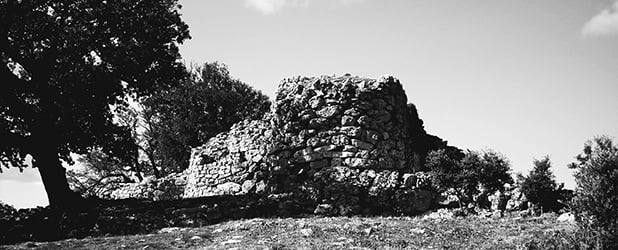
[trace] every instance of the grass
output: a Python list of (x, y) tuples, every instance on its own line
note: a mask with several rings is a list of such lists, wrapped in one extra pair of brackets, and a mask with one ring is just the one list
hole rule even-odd
[(529, 243), (559, 232), (566, 234), (574, 230), (574, 226), (555, 222), (556, 215), (545, 215), (540, 217), (524, 218), (511, 216), (495, 219), (473, 216), (451, 218), (444, 210), (416, 217), (318, 217), (296, 218), (260, 218), (230, 221), (198, 228), (165, 228), (154, 234), (75, 239), (52, 242), (29, 242), (8, 246), (0, 246), (0, 249), (230, 249), (234, 248), (239, 249), (528, 249), (539, 245)]

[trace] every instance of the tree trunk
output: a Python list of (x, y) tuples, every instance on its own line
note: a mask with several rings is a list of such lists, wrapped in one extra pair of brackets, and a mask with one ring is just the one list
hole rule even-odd
[(38, 169), (42, 179), (48, 198), (50, 206), (56, 208), (65, 210), (69, 208), (78, 208), (81, 204), (77, 204), (80, 200), (76, 194), (69, 188), (68, 182), (66, 176), (66, 169), (61, 164), (59, 157), (57, 148), (47, 143), (42, 143), (37, 146), (33, 156), (35, 161), (35, 165)]

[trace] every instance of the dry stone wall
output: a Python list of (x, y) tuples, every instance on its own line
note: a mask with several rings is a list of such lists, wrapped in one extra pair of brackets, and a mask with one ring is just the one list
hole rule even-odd
[(141, 199), (164, 200), (173, 200), (183, 198), (186, 182), (186, 175), (183, 173), (177, 173), (158, 179), (151, 177), (146, 178), (142, 181), (138, 183), (126, 183), (116, 184), (111, 187), (105, 192), (103, 193), (102, 198), (117, 200), (118, 199)]
[(145, 178), (142, 182), (118, 184), (112, 187), (103, 194), (102, 198), (113, 199), (131, 199), (174, 200), (174, 199), (204, 197), (222, 195), (236, 195), (250, 193), (262, 193), (266, 188), (268, 166), (267, 156), (272, 144), (272, 131), (270, 123), (271, 119), (267, 117), (262, 120), (242, 121), (232, 126), (228, 132), (221, 133), (211, 139), (202, 146), (192, 149), (190, 161), (190, 165), (185, 171), (158, 179), (150, 178)]
[(187, 181), (183, 197), (188, 198), (221, 195), (245, 194), (251, 192), (261, 192), (265, 190), (267, 178), (266, 173), (269, 167), (267, 157), (272, 145), (272, 130), (269, 117), (263, 120), (245, 121), (236, 124), (227, 132), (219, 134), (200, 147), (194, 148), (191, 153), (190, 165), (186, 171)]

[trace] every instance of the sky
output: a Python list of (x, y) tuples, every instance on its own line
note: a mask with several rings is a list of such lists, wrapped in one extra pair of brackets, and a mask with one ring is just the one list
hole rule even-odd
[[(320, 0), (181, 0), (183, 18), (189, 26), (192, 38), (181, 46), (181, 54), (187, 63), (221, 62), (229, 66), (230, 74), (273, 98), (280, 80), (297, 75), (310, 76), (349, 74), (374, 78), (387, 74), (395, 76), (402, 82), (409, 101), (415, 104), (428, 132), (441, 137), (459, 148), (477, 150), (493, 149), (507, 156), (515, 172), (525, 173), (531, 169), (533, 160), (549, 155), (558, 182), (564, 182), (569, 189), (574, 187), (572, 172), (566, 167), (583, 148), (585, 142), (601, 134), (618, 139), (618, 48), (618, 1), (612, 0)], [(47, 204), (38, 171), (30, 169), (22, 173), (7, 171), (0, 175), (0, 200), (22, 208)]]

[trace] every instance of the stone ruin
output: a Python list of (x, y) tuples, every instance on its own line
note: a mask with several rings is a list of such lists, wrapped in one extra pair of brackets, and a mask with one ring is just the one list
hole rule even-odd
[(261, 120), (243, 121), (234, 125), (231, 129), (212, 138), (205, 145), (192, 149), (190, 165), (183, 173), (157, 180), (151, 180), (146, 183), (126, 184), (108, 193), (108, 198), (116, 199), (131, 198), (174, 199), (224, 195), (235, 195), (252, 193), (291, 196), (315, 209), (315, 213), (340, 214), (367, 213), (373, 211), (388, 209), (403, 213), (423, 212), (435, 202), (436, 194), (427, 187), (428, 177), (420, 171), (426, 150), (422, 145), (427, 136), (414, 106), (407, 104), (407, 98), (400, 82), (392, 76), (386, 76), (376, 80), (345, 75), (340, 77), (297, 77), (283, 80), (279, 85), (272, 111)]

